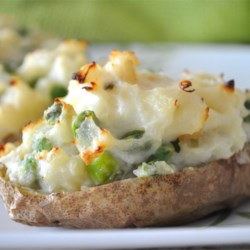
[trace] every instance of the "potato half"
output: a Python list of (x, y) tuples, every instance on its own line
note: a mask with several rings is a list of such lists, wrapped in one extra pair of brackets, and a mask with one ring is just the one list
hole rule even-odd
[(228, 207), (234, 207), (244, 200), (250, 197), (250, 143), (243, 150), (227, 160), (223, 160), (215, 161), (194, 169), (188, 168), (179, 173), (174, 174), (167, 176), (156, 176), (152, 177), (127, 179), (96, 187), (89, 188), (83, 191), (68, 193), (54, 193), (46, 195), (33, 190), (21, 187), (9, 182), (6, 173), (6, 169), (2, 168), (0, 174), (0, 192), (7, 208), (10, 216), (13, 220), (30, 225), (41, 226), (60, 226), (78, 228), (113, 228), (136, 227), (156, 226), (180, 224), (193, 221), (218, 210)]

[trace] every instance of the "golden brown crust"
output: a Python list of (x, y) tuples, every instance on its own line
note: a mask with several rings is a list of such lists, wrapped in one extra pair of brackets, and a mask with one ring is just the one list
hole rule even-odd
[(0, 143), (1, 145), (4, 144), (9, 143), (7, 142), (18, 143), (21, 141), (21, 135), (20, 133), (18, 134), (9, 134), (3, 138), (0, 139)]
[[(80, 228), (107, 228), (138, 227), (179, 224), (195, 220), (217, 210), (227, 207), (234, 207), (244, 200), (250, 197), (250, 144), (239, 153), (227, 160), (223, 160), (212, 162), (194, 170), (187, 169), (179, 173), (167, 176), (161, 176), (127, 179), (73, 193), (61, 193), (46, 195), (40, 194), (24, 188), (19, 188), (6, 180), (4, 168), (0, 172), (0, 192), (12, 219), (26, 224), (40, 226), (60, 226)], [(243, 153), (246, 157), (242, 160)]]

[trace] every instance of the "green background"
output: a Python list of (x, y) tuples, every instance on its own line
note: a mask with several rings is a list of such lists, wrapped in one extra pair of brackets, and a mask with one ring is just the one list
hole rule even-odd
[(0, 14), (9, 14), (16, 18), (21, 24), (37, 24), (44, 30), (66, 37), (84, 38), (92, 42), (159, 42), (163, 41), (180, 42), (211, 42), (250, 43), (250, 0), (0, 0)]

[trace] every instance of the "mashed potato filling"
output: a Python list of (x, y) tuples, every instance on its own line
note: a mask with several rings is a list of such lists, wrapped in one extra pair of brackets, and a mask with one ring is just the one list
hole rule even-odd
[[(75, 40), (66, 40), (60, 43), (57, 47), (53, 49), (45, 48), (38, 49), (26, 55), (23, 62), (20, 66), (17, 71), (20, 77), (30, 84), (39, 91), (45, 94), (53, 97), (53, 89), (58, 88), (60, 89), (65, 88), (65, 92), (67, 89), (68, 83), (71, 78), (72, 72), (78, 70), (81, 66), (87, 62), (86, 53), (87, 43), (82, 40)], [(62, 97), (63, 95), (59, 96)]]
[(51, 102), (50, 96), (45, 96), (41, 93), (30, 88), (27, 84), (17, 77), (12, 76), (0, 69), (0, 127), (0, 141), (5, 137), (9, 135), (15, 135), (20, 132), (22, 127), (31, 120), (37, 119), (41, 115), (43, 111)]
[(15, 74), (7, 73), (3, 65), (0, 65), (0, 141), (5, 137), (12, 134), (15, 135), (19, 133), (24, 125), (40, 117), (45, 109), (53, 102), (54, 98), (65, 96), (67, 93), (67, 86), (73, 72), (86, 62), (85, 52), (86, 48), (86, 42), (75, 40), (66, 40), (60, 44), (56, 49), (40, 49), (26, 55), (24, 61)]
[(78, 72), (74, 74), (68, 89), (68, 95), (63, 99), (56, 99), (54, 104), (46, 110), (42, 119), (24, 128), (23, 133), (23, 141), (21, 145), (0, 159), (2, 166), (7, 166), (7, 172), (11, 181), (49, 193), (61, 191), (76, 191), (92, 186), (99, 185), (124, 178), (171, 174), (186, 167), (194, 167), (213, 160), (229, 158), (235, 153), (241, 150), (249, 139), (248, 132), (249, 123), (248, 121), (249, 111), (247, 94), (236, 89), (232, 80), (225, 82), (222, 78), (204, 74), (193, 74), (185, 73), (179, 82), (160, 74), (154, 74), (147, 71), (136, 71), (135, 69), (139, 62), (135, 55), (131, 52), (112, 51), (110, 59), (103, 67), (94, 62), (84, 66)]

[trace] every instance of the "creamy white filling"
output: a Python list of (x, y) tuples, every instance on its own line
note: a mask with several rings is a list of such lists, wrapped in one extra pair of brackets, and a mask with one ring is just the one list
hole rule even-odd
[[(145, 72), (136, 72), (134, 67), (138, 62), (132, 53), (114, 52), (111, 56), (111, 61), (103, 67), (93, 63), (82, 68), (74, 80), (70, 82), (68, 95), (61, 101), (55, 101), (62, 106), (62, 112), (52, 124), (43, 119), (35, 124), (28, 127), (24, 130), (22, 145), (8, 155), (0, 159), (0, 161), (8, 167), (8, 173), (11, 180), (29, 186), (31, 175), (20, 175), (18, 167), (26, 154), (33, 154), (37, 163), (37, 181), (44, 192), (71, 191), (79, 190), (87, 186), (94, 185), (88, 170), (93, 161), (106, 151), (109, 155), (105, 158), (107, 162), (112, 162), (111, 155), (116, 158), (120, 169), (120, 178), (127, 176), (133, 172), (139, 177), (157, 174), (169, 174), (187, 167), (194, 167), (203, 163), (215, 160), (228, 158), (242, 149), (247, 140), (248, 123), (243, 125), (243, 118), (250, 112), (243, 107), (246, 97), (245, 93), (231, 87), (224, 83), (223, 79), (205, 74), (187, 74), (182, 78), (183, 82), (175, 81), (161, 75)], [(52, 149), (35, 152), (34, 143), (45, 136), (53, 145)], [(166, 145), (171, 145), (170, 157), (164, 161), (156, 157), (162, 157), (161, 152), (150, 162), (151, 157), (157, 152), (160, 147)], [(99, 120), (98, 124), (90, 113), (81, 117), (80, 122), (76, 125), (77, 118), (85, 110), (93, 111)], [(125, 136), (127, 132), (140, 131), (138, 138)], [(179, 145), (173, 149), (173, 141)], [(45, 114), (53, 110), (52, 106)]]
[[(53, 100), (52, 99), (51, 90), (56, 85), (62, 86), (66, 89), (73, 72), (77, 71), (86, 61), (85, 53), (86, 43), (82, 41), (74, 40), (68, 40), (61, 43), (56, 49), (40, 49), (26, 55), (23, 63), (18, 70), (19, 78), (10, 75), (4, 72), (3, 66), (0, 65), (0, 121), (0, 140), (4, 137), (10, 134), (15, 134), (19, 133), (24, 125), (31, 121), (33, 121), (41, 116), (45, 108), (49, 106)], [(37, 84), (33, 89), (28, 86), (33, 80), (37, 80)], [(0, 42), (1, 40), (1, 33), (0, 35)]]

